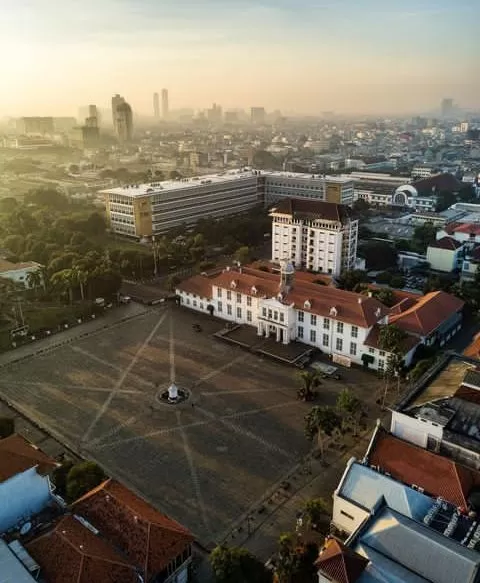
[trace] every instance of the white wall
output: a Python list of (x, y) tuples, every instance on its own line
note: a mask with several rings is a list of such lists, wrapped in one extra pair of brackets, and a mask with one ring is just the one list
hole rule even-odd
[(445, 272), (449, 272), (453, 271), (456, 267), (458, 251), (436, 248), (438, 247), (430, 247), (430, 245), (427, 249), (427, 260), (430, 264), (430, 267), (435, 270)]
[(333, 501), (332, 524), (339, 530), (348, 533), (349, 535), (355, 531), (370, 514), (370, 512), (361, 508), (340, 496), (335, 492), (333, 497)]
[(29, 273), (39, 271), (40, 266), (30, 266), (32, 267), (27, 267), (20, 269), (16, 269), (11, 271), (7, 271), (0, 274), (0, 277), (6, 278), (23, 285), (28, 288), (29, 287), (27, 277)]
[(16, 525), (21, 521), (26, 521), (34, 514), (40, 512), (48, 503), (51, 497), (50, 492), (50, 485), (48, 477), (39, 475), (34, 467), (22, 473), (16, 475), (4, 482), (0, 484), (0, 534)]
[(391, 428), (391, 433), (400, 438), (426, 449), (427, 447), (427, 441), (429, 436), (434, 438), (441, 442), (443, 435), (443, 428), (430, 422), (414, 418), (397, 411), (392, 411)]
[(204, 313), (209, 313), (206, 307), (212, 303), (209, 298), (203, 298), (195, 294), (188, 293), (180, 290), (176, 289), (176, 293), (180, 298), (180, 302), (182, 306)]

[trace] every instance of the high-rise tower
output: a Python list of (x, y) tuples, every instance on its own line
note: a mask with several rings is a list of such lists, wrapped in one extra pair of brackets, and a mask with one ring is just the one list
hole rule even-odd
[(125, 102), (124, 98), (118, 94), (117, 94), (112, 97), (112, 115), (113, 127), (116, 134), (117, 132), (117, 128), (116, 124), (117, 116), (117, 109), (119, 105)]
[(160, 110), (159, 95), (156, 91), (153, 95), (153, 106), (154, 116), (157, 120), (160, 116)]
[(116, 133), (120, 142), (123, 143), (130, 141), (132, 139), (133, 129), (133, 116), (131, 107), (128, 103), (123, 100), (116, 108), (116, 112), (115, 123)]
[(169, 115), (169, 98), (168, 89), (163, 88), (165, 89), (162, 89), (162, 115), (163, 119), (167, 119)]

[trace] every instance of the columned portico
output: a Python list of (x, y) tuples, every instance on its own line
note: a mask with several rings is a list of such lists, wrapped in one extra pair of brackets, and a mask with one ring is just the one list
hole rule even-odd
[(257, 329), (257, 335), (261, 337), (269, 337), (274, 336), (277, 342), (281, 342), (284, 344), (289, 344), (289, 339), (288, 328), (275, 324), (260, 320), (259, 319)]

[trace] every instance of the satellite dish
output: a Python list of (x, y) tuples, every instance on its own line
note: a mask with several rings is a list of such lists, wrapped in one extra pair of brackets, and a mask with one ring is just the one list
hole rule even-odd
[(27, 522), (21, 527), (20, 531), (20, 535), (25, 535), (31, 530), (32, 526), (31, 522)]

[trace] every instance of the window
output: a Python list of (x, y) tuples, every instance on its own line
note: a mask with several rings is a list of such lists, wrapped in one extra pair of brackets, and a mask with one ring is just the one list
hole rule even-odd
[(337, 333), (342, 334), (343, 334), (344, 324), (341, 322), (337, 322)]
[(227, 300), (231, 300), (231, 291), (229, 290), (227, 290)]
[(354, 520), (354, 517), (346, 512), (342, 510), (340, 510), (340, 514), (351, 520)]
[(251, 306), (252, 304), (252, 299), (249, 295), (247, 298), (247, 306)]
[(223, 311), (222, 302), (219, 301), (218, 304), (218, 308), (217, 308), (220, 313)]
[(316, 315), (312, 315), (310, 316), (311, 324), (312, 326), (316, 326), (317, 324), (317, 317)]
[(304, 312), (300, 311), (298, 313), (298, 321), (300, 322), (304, 322)]
[(310, 341), (314, 343), (316, 342), (316, 332), (315, 330), (311, 330), (310, 333)]
[(190, 305), (190, 300), (187, 296), (186, 300), (186, 304), (189, 305)]
[(192, 302), (193, 307), (196, 307), (197, 305), (197, 301), (194, 299)]
[(217, 297), (220, 298), (222, 297), (222, 290), (221, 288), (217, 288)]
[(351, 333), (352, 338), (358, 338), (358, 327), (356, 326), (352, 326)]
[(330, 320), (328, 318), (324, 318), (323, 323), (323, 328), (327, 330), (331, 329), (330, 328)]
[(267, 316), (267, 310), (264, 306), (262, 309), (262, 314), (265, 319)]
[(337, 338), (336, 341), (336, 350), (341, 351), (343, 350), (343, 339), (339, 338)]
[(270, 309), (268, 309), (268, 319), (272, 319), (272, 310)]
[(375, 349), (371, 347), (369, 349), (369, 353), (372, 354), (376, 353), (375, 352)]
[(355, 356), (356, 356), (357, 352), (357, 344), (355, 342), (351, 342), (350, 345), (350, 355)]
[(240, 293), (237, 293), (236, 295), (236, 299), (237, 303), (241, 303), (242, 299), (242, 297)]
[(323, 346), (328, 347), (329, 345), (329, 338), (328, 334), (323, 334), (322, 344)]
[(232, 315), (232, 306), (229, 304), (227, 304), (227, 313), (228, 315)]
[(304, 334), (304, 330), (303, 326), (298, 326), (297, 333), (298, 338), (302, 338), (303, 340)]
[(378, 369), (380, 370), (384, 370), (385, 364), (385, 360), (383, 359), (379, 359), (378, 364)]
[(274, 320), (278, 320), (278, 311), (274, 311)]
[(252, 312), (249, 310), (247, 310), (247, 320), (248, 322), (252, 322)]
[(282, 312), (279, 313), (280, 318), (280, 322), (284, 322), (284, 313)]
[(241, 319), (242, 317), (242, 311), (241, 307), (237, 307), (236, 313), (237, 317), (237, 318)]
[(199, 305), (200, 309), (204, 310), (203, 309), (203, 304), (201, 301)]
[(385, 356), (385, 351), (381, 350), (379, 352), (379, 356)]

